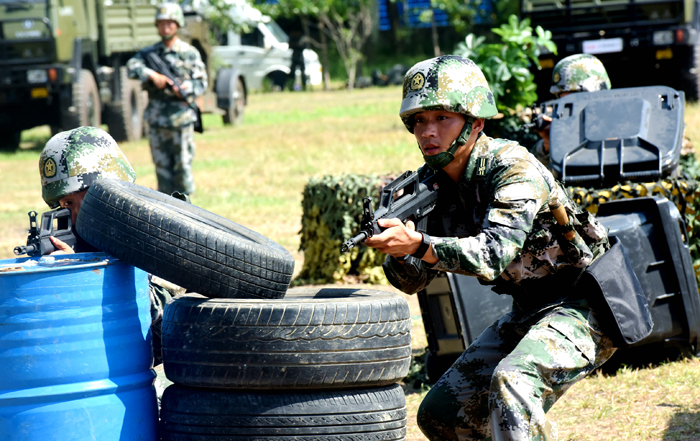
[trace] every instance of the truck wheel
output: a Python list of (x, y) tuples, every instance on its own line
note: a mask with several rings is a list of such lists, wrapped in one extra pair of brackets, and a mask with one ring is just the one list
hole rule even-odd
[(80, 72), (79, 82), (73, 85), (73, 105), (76, 109), (74, 113), (66, 109), (62, 109), (61, 122), (60, 126), (62, 130), (70, 130), (82, 126), (88, 126), (99, 127), (101, 124), (101, 106), (96, 82), (94, 77), (89, 70), (83, 69)]
[(143, 111), (145, 107), (142, 91), (139, 82), (128, 78), (127, 68), (123, 66), (119, 68), (120, 100), (108, 105), (106, 114), (109, 131), (116, 141), (120, 142), (125, 141), (136, 141), (141, 139), (143, 131)]
[(76, 225), (78, 234), (93, 246), (141, 269), (192, 291), (211, 297), (268, 299), (283, 297), (291, 280), (294, 264), (291, 254), (281, 246), (260, 234), (208, 211), (154, 190), (124, 181), (102, 179), (92, 184), (84, 198)]
[(266, 392), (205, 390), (173, 385), (164, 390), (160, 416), (160, 435), (162, 441), (220, 441), (224, 440), (249, 441), (376, 441), (405, 440), (407, 419), (406, 403), (403, 389), (398, 385), (376, 388), (330, 391), (286, 392), (282, 391)]
[(240, 78), (236, 82), (236, 98), (231, 97), (231, 107), (225, 110), (225, 114), (223, 116), (223, 121), (225, 125), (239, 125), (243, 120), (245, 105), (245, 88)]
[(394, 383), (407, 375), (411, 359), (411, 322), (408, 304), (401, 296), (384, 291), (331, 288), (295, 288), (288, 291), (283, 299), (273, 300), (208, 299), (192, 296), (182, 296), (168, 303), (165, 309), (162, 327), (163, 364), (166, 376), (173, 382), (192, 387), (244, 389), (321, 389), (377, 386)]
[(16, 151), (19, 147), (21, 138), (21, 131), (7, 130), (0, 130), (0, 151), (8, 152), (12, 152)]

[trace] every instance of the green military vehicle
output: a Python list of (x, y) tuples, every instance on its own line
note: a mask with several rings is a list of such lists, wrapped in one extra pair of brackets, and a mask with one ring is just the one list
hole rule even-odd
[[(125, 64), (136, 51), (159, 40), (154, 23), (156, 2), (148, 0), (0, 0), (0, 149), (15, 150), (19, 144), (21, 131), (41, 125), (50, 125), (54, 133), (84, 125), (98, 126), (104, 122), (117, 141), (135, 140), (142, 137), (144, 129), (142, 114), (148, 100), (138, 81), (128, 79)], [(224, 69), (212, 74), (208, 24), (198, 13), (186, 11), (186, 25), (181, 31), (181, 37), (199, 49), (209, 73), (209, 87), (206, 94), (197, 101), (202, 111), (222, 114), (225, 123), (233, 124), (241, 120), (247, 94), (244, 77), (234, 69)]]
[(543, 55), (540, 59), (542, 70), (535, 73), (541, 100), (552, 98), (547, 92), (551, 83), (552, 68), (558, 59), (577, 53), (590, 53), (601, 59), (609, 74), (614, 88), (656, 85), (665, 85), (685, 91), (687, 100), (696, 101), (700, 98), (700, 2), (691, 0), (521, 0), (521, 15), (531, 19), (533, 26), (538, 25), (551, 31), (559, 52), (556, 59), (553, 54)]

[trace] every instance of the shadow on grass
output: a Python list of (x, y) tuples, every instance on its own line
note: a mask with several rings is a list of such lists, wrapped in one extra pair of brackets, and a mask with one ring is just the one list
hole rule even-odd
[(672, 415), (667, 428), (664, 432), (662, 440), (665, 441), (694, 441), (700, 439), (700, 409), (694, 412), (677, 405), (671, 405), (661, 404), (661, 406), (668, 406), (680, 408), (678, 412)]
[(681, 347), (664, 347), (662, 343), (653, 345), (647, 345), (637, 348), (620, 349), (599, 369), (603, 374), (609, 376), (614, 376), (623, 367), (629, 367), (635, 369), (641, 369), (660, 366), (659, 365), (680, 360), (684, 358), (692, 358), (694, 354), (691, 354), (689, 349)]

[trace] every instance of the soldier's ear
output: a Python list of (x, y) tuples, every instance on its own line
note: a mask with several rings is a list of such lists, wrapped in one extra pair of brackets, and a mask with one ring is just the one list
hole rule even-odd
[(484, 128), (485, 124), (485, 119), (481, 118), (475, 120), (472, 124), (472, 131), (478, 133), (482, 132)]

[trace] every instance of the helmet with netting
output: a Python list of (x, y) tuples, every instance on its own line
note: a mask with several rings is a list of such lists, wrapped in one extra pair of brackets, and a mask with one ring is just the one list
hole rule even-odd
[(184, 14), (180, 6), (176, 3), (163, 3), (158, 6), (156, 12), (155, 21), (162, 20), (172, 20), (176, 22), (179, 27), (184, 27), (185, 21)]
[(462, 114), (469, 118), (491, 118), (498, 113), (493, 95), (483, 74), (477, 65), (469, 59), (457, 56), (448, 55), (430, 59), (417, 63), (404, 76), (403, 95), (400, 112), (400, 117), (409, 131), (413, 133), (412, 116), (422, 111), (435, 110), (443, 110)]
[(40, 156), (39, 166), (42, 186), (42, 197), (51, 208), (58, 207), (60, 199), (70, 194), (88, 189), (93, 182), (101, 178), (116, 179), (131, 182), (135, 182), (136, 174), (125, 156), (115, 141), (108, 133), (101, 129), (93, 127), (86, 126), (58, 133), (48, 141)]
[(552, 78), (552, 85), (549, 91), (556, 96), (565, 92), (591, 92), (610, 89), (611, 85), (609, 77), (605, 68), (600, 60), (594, 56), (589, 54), (577, 54), (566, 57), (558, 62), (553, 69)]

